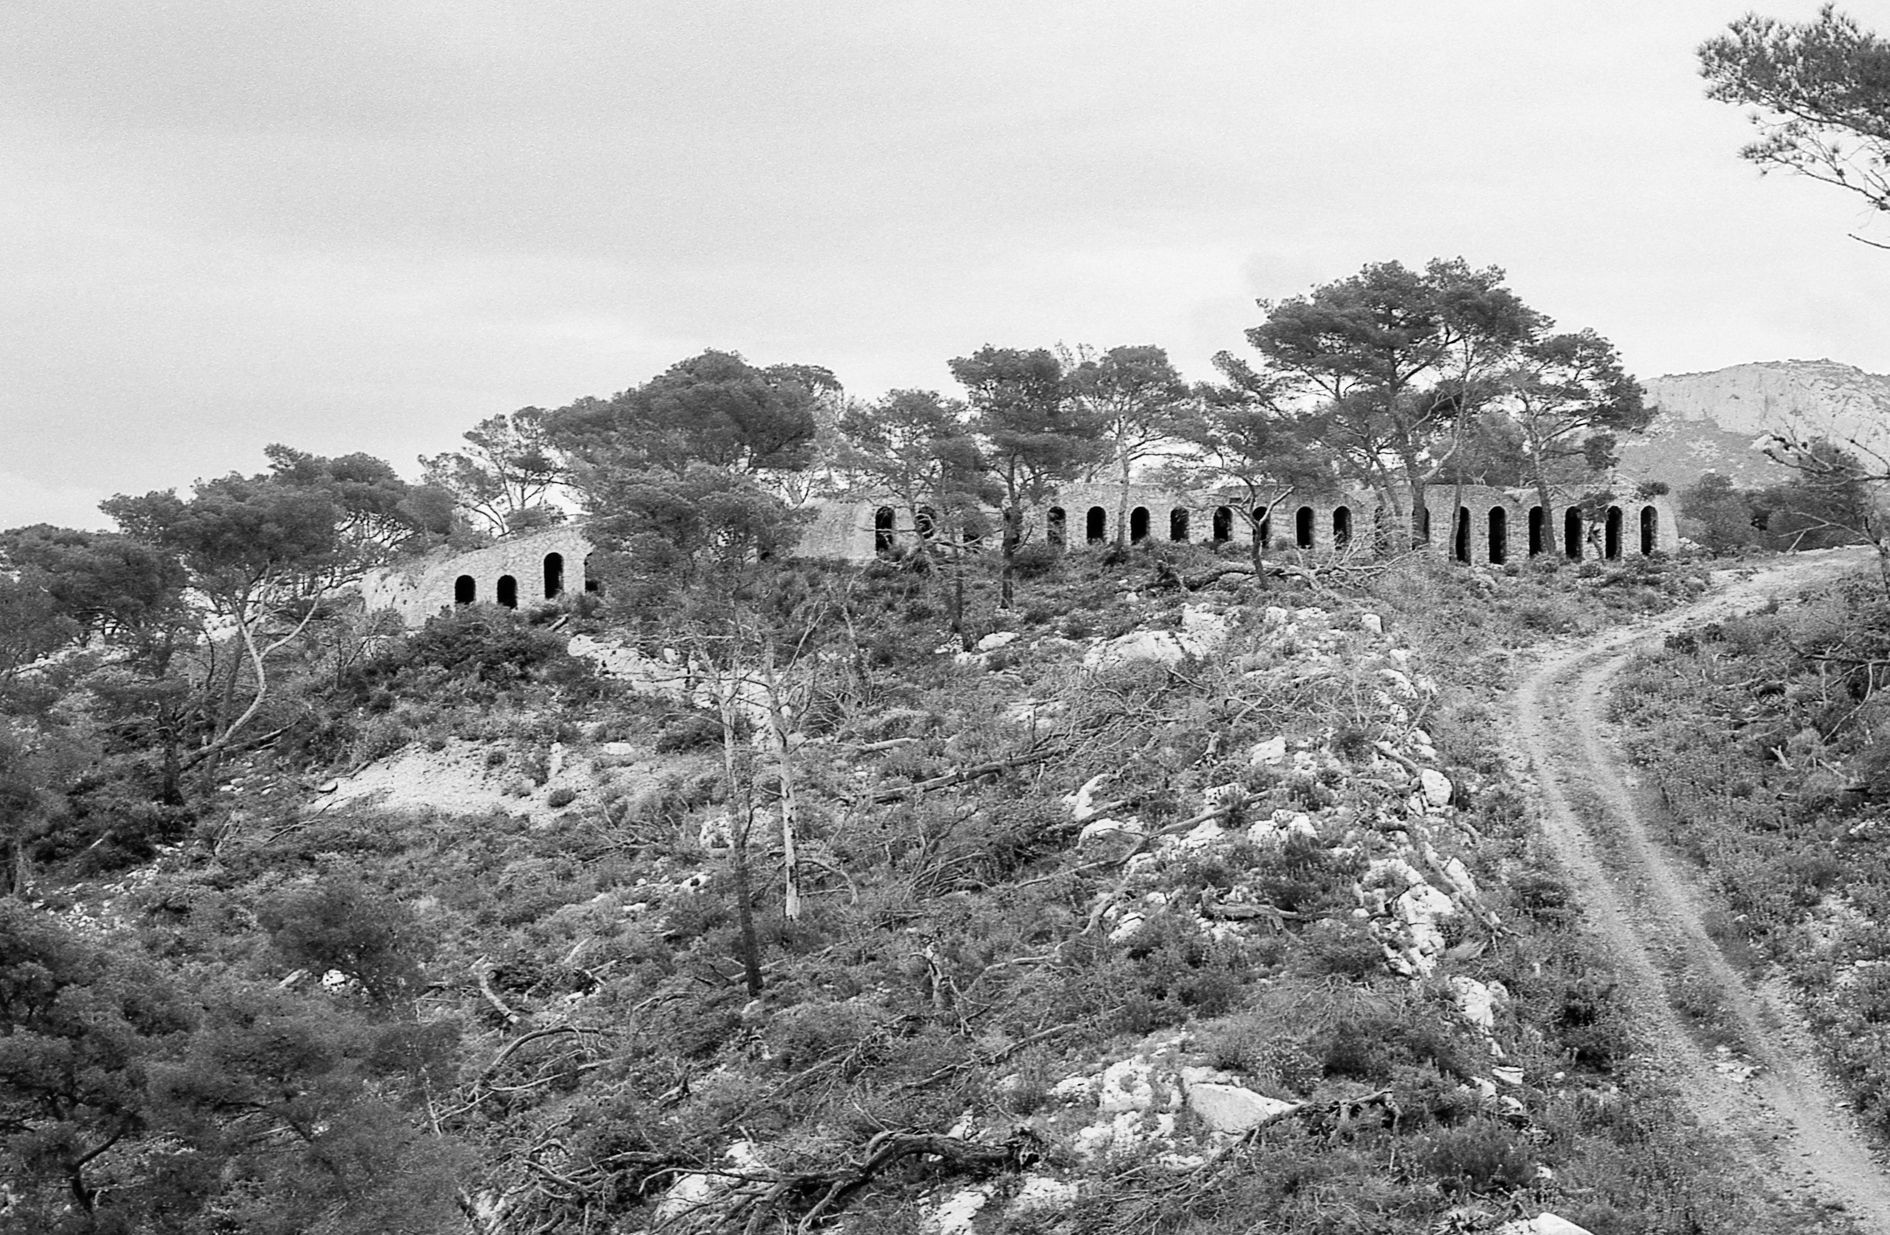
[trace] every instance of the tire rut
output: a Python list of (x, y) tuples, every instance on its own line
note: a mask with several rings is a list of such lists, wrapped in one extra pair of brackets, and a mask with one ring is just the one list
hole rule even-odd
[[(1803, 1024), (1777, 991), (1750, 984), (1734, 969), (1702, 924), (1707, 905), (1685, 873), (1685, 864), (1657, 844), (1647, 828), (1659, 805), (1642, 789), (1607, 718), (1610, 684), (1633, 655), (1670, 633), (1751, 610), (1770, 600), (1837, 576), (1865, 560), (1853, 551), (1830, 551), (1761, 570), (1669, 615), (1544, 652), (1529, 666), (1510, 699), (1515, 751), (1533, 773), (1541, 800), (1543, 837), (1581, 896), (1587, 925), (1614, 960), (1655, 1062), (1700, 1120), (1781, 1196), (1813, 1197), (1842, 1207), (1869, 1230), (1890, 1231), (1890, 1177), (1841, 1097), (1820, 1071)], [(1756, 1072), (1746, 1079), (1736, 1058), (1710, 1051), (1698, 1041), (1676, 1001), (1676, 981), (1684, 976), (1688, 1004), (1717, 1003), (1721, 1028)]]

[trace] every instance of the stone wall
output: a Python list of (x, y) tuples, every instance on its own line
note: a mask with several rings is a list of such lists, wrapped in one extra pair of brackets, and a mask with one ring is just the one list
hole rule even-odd
[(415, 626), (460, 602), (509, 603), (511, 607), (530, 607), (560, 594), (586, 590), (585, 562), (593, 547), (577, 526), (563, 525), (467, 552), (438, 551), (385, 570), (370, 572), (360, 587), (368, 610), (395, 609), (409, 625)]
[[(1430, 542), (1468, 562), (1501, 564), (1547, 553), (1583, 558), (1626, 557), (1678, 549), (1673, 507), (1668, 496), (1621, 501), (1598, 520), (1567, 522), (1571, 507), (1562, 504), (1541, 512), (1535, 491), (1465, 487), (1461, 534), (1453, 539), (1449, 526), (1453, 489), (1437, 485), (1427, 492)], [(395, 608), (411, 626), (467, 600), (529, 606), (548, 599), (547, 560), (555, 555), (562, 564), (562, 592), (586, 588), (585, 561), (593, 548), (577, 527), (567, 525), (464, 553), (437, 553), (368, 577), (362, 588), (369, 609)], [(802, 556), (859, 562), (913, 541), (918, 534), (911, 513), (895, 505), (869, 501), (809, 502), (813, 513), (797, 549)], [(1130, 540), (1248, 543), (1252, 525), (1236, 509), (1213, 498), (1138, 484), (1129, 490)], [(1278, 503), (1266, 520), (1268, 551), (1329, 552), (1369, 540), (1380, 510), (1372, 495), (1348, 494), (1332, 498)], [(1121, 501), (1120, 486), (1105, 484), (1064, 485), (1054, 502), (1026, 515), (1026, 541), (1057, 541), (1070, 550), (1114, 543)], [(504, 579), (512, 580), (508, 594), (499, 591)]]

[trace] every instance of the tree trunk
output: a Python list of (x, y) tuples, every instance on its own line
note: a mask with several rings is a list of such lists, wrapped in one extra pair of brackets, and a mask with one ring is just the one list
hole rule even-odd
[(797, 854), (797, 836), (798, 824), (793, 763), (789, 742), (788, 722), (781, 697), (780, 681), (775, 670), (775, 649), (770, 638), (764, 652), (765, 685), (767, 690), (771, 732), (775, 749), (784, 869), (784, 917), (790, 921), (799, 920), (801, 910), (801, 890)]
[(1014, 554), (1022, 539), (1022, 511), (1017, 500), (1008, 501), (1003, 514), (1003, 528), (1001, 540), (1002, 562), (1000, 581), (1000, 609), (1008, 611), (1012, 608), (1014, 596)]
[(716, 682), (719, 718), (721, 722), (726, 794), (730, 834), (732, 873), (734, 881), (741, 957), (746, 988), (751, 998), (759, 996), (764, 987), (758, 937), (753, 919), (752, 890), (747, 858), (747, 846), (753, 813), (752, 795), (737, 765), (737, 743), (740, 739), (736, 719), (736, 680), (732, 674), (719, 674)]
[(1125, 550), (1127, 544), (1130, 496), (1130, 461), (1125, 452), (1120, 454), (1120, 483), (1117, 524), (1116, 529), (1116, 547), (1119, 554)]

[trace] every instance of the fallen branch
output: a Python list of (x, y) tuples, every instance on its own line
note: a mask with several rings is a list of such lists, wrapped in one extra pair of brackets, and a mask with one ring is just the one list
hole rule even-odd
[(923, 793), (1049, 760), (1055, 752), (1048, 749), (1040, 749), (959, 769), (943, 775), (905, 785), (878, 790), (866, 796), (864, 800), (874, 804), (890, 803), (911, 794)]

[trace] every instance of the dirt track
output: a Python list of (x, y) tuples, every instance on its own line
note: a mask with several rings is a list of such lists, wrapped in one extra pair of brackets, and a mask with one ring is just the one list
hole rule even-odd
[[(1607, 721), (1609, 683), (1634, 654), (1673, 632), (1747, 611), (1859, 565), (1865, 558), (1850, 550), (1797, 557), (1746, 576), (1726, 579), (1702, 600), (1673, 614), (1546, 651), (1529, 665), (1511, 700), (1512, 740), (1540, 783), (1543, 835), (1580, 895), (1588, 925), (1615, 959), (1658, 1065), (1708, 1127), (1777, 1193), (1840, 1203), (1868, 1231), (1890, 1231), (1890, 1173), (1874, 1156), (1844, 1103), (1813, 1062), (1808, 1036), (1784, 1002), (1742, 978), (1702, 928), (1702, 901), (1681, 862), (1649, 837), (1650, 804)], [(1674, 1002), (1678, 976), (1684, 975), (1690, 1007), (1714, 996), (1723, 1010), (1721, 1034), (1737, 1043), (1730, 1056), (1699, 1044)]]

